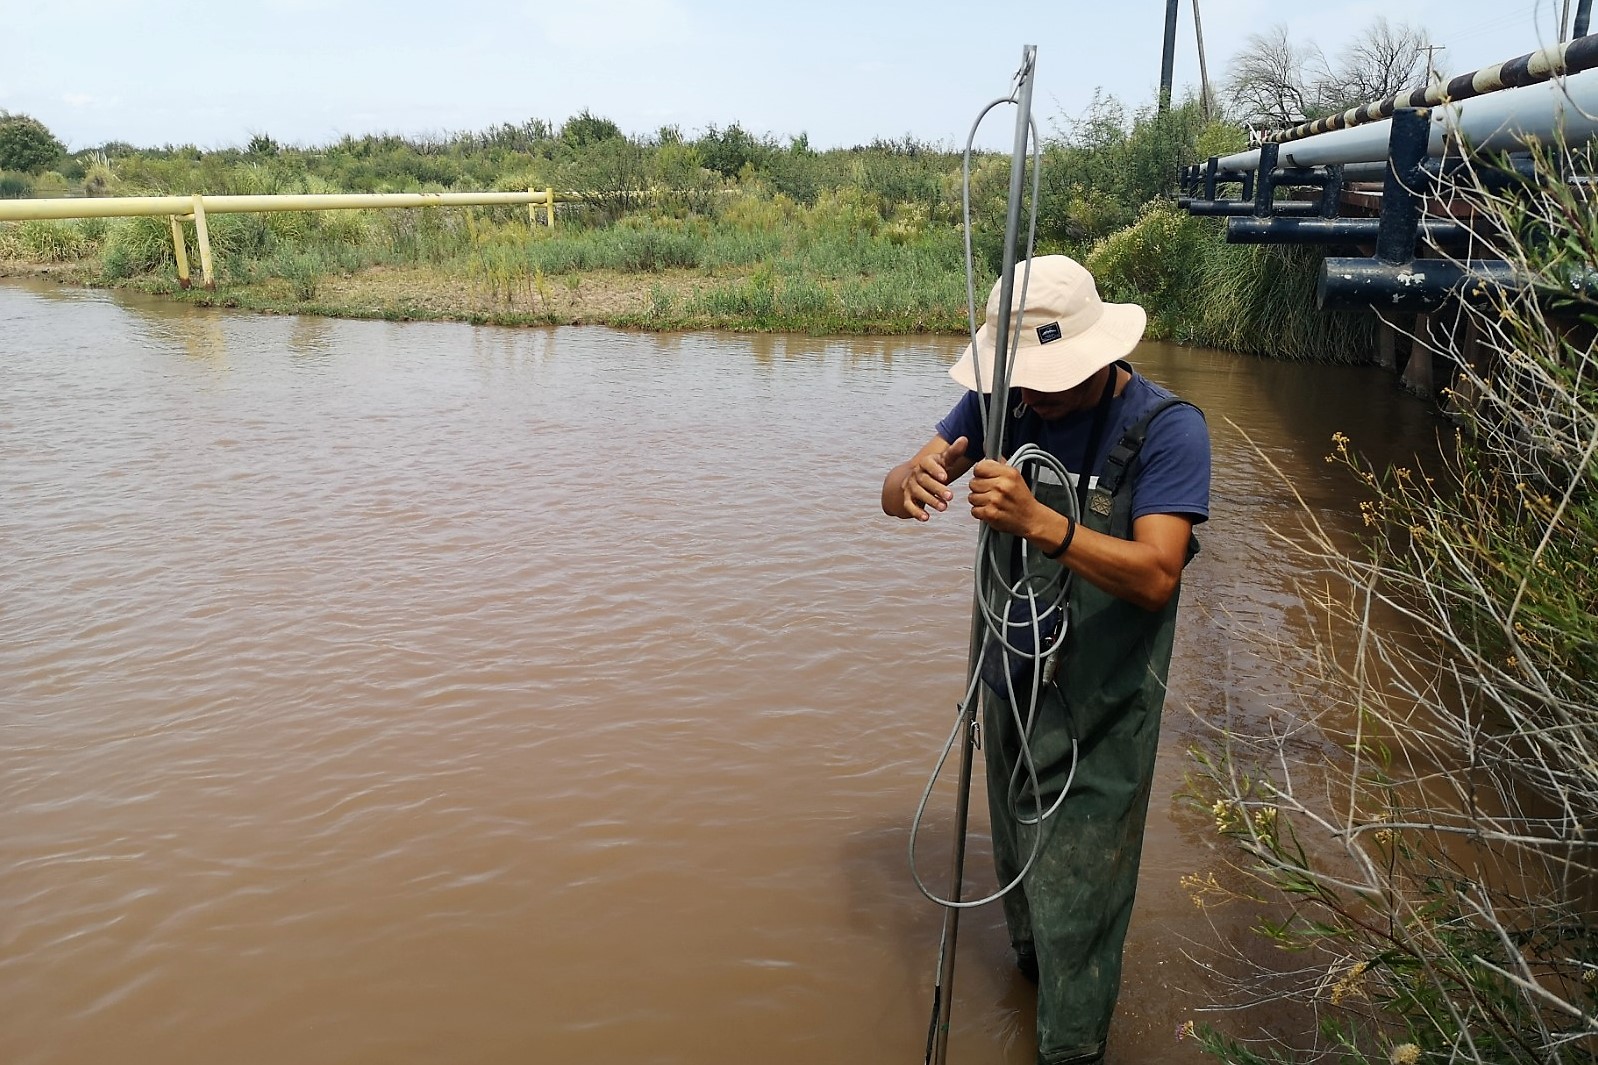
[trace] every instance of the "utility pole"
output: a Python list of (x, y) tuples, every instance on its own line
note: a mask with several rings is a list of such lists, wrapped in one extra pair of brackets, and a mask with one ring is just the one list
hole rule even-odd
[(1171, 102), (1177, 22), (1180, 0), (1167, 0), (1160, 81), (1158, 109), (1162, 113), (1168, 110)]
[(1427, 53), (1427, 85), (1429, 86), (1441, 77), (1436, 71), (1434, 61), (1434, 52), (1446, 51), (1446, 47), (1433, 44), (1427, 44), (1420, 49)]
[[(1195, 30), (1201, 85), (1201, 113), (1206, 122), (1211, 121), (1211, 90), (1207, 72), (1207, 65), (1198, 0), (1191, 0), (1193, 19)], [(1592, 0), (1586, 0), (1589, 4)]]

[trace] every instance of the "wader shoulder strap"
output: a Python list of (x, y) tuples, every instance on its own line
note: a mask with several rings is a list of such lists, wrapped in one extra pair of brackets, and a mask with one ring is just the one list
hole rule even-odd
[[(1136, 463), (1146, 439), (1150, 425), (1158, 415), (1173, 407), (1181, 405), (1191, 406), (1202, 415), (1202, 411), (1194, 405), (1177, 397), (1172, 397), (1162, 401), (1128, 429), (1106, 458), (1104, 470), (1099, 479), (1098, 489), (1115, 501), (1114, 510), (1125, 531), (1119, 535), (1130, 536), (1130, 498), (1118, 498), (1121, 490)], [(1190, 533), (1185, 562), (1189, 562), (1199, 553), (1200, 545), (1196, 535)]]
[(1146, 440), (1150, 425), (1157, 416), (1173, 406), (1184, 405), (1197, 407), (1187, 401), (1174, 397), (1162, 401), (1129, 428), (1107, 456), (1104, 469), (1099, 479), (1099, 486), (1109, 495), (1115, 495), (1130, 472)]

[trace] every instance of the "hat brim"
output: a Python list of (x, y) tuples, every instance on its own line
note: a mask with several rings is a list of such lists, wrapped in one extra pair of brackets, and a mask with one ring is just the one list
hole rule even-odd
[[(1147, 322), (1146, 311), (1136, 304), (1104, 303), (1102, 316), (1092, 327), (1078, 335), (1044, 344), (1038, 342), (1035, 330), (1022, 330), (1010, 372), (1010, 387), (1052, 393), (1066, 391), (1082, 383), (1098, 371), (1131, 353), (1143, 336)], [(980, 358), (981, 392), (989, 392), (993, 389), (995, 331), (985, 322), (976, 335), (975, 354), (970, 343), (948, 373), (954, 380), (969, 390), (978, 390), (978, 358)]]

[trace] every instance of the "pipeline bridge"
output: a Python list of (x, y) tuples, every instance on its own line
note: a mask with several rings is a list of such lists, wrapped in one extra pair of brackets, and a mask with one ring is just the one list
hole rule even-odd
[[(1586, 191), (1595, 187), (1592, 173), (1551, 173), (1547, 163), (1533, 163), (1537, 150), (1581, 147), (1598, 137), (1598, 40), (1595, 33), (1265, 136), (1256, 148), (1179, 168), (1179, 206), (1194, 216), (1225, 217), (1228, 243), (1320, 245), (1333, 251), (1322, 264), (1315, 297), (1321, 310), (1373, 309), (1382, 319), (1379, 362), (1396, 369), (1397, 322), (1414, 322), (1413, 336), (1425, 337), (1435, 320), (1466, 302), (1491, 300), (1532, 283), (1494, 249), (1492, 235), (1452, 191), (1464, 187), (1500, 192), (1560, 179)], [(1405, 383), (1418, 392), (1434, 391), (1430, 359), (1411, 359), (1405, 369)], [(1565, 279), (1572, 291), (1598, 291), (1598, 272)]]

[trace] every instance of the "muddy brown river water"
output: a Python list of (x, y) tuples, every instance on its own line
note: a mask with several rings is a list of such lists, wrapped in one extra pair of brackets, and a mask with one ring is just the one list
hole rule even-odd
[[(904, 860), (910, 814), (955, 710), (966, 646), (974, 523), (954, 511), (925, 527), (882, 517), (876, 502), (883, 471), (919, 446), (958, 393), (944, 373), (957, 339), (635, 334), (595, 329), (520, 330), (262, 317), (14, 281), (0, 287), (0, 1060), (8, 1065), (610, 1062), (877, 1063), (921, 1060), (940, 914), (914, 890)], [(1347, 474), (1322, 460), (1339, 429), (1381, 459), (1434, 449), (1435, 417), (1377, 370), (1299, 366), (1147, 343), (1135, 363), (1207, 410), (1215, 442), (1215, 512), (1188, 578), (1112, 1063), (1201, 1061), (1173, 1031), (1207, 1001), (1204, 975), (1184, 953), (1213, 936), (1178, 881), (1219, 861), (1204, 820), (1178, 800), (1188, 747), (1223, 713), (1244, 723), (1268, 713), (1292, 678), (1251, 651), (1251, 634), (1304, 630), (1291, 561), (1266, 532), (1293, 524), (1298, 504), (1237, 430), (1241, 425), (1327, 522), (1353, 528)], [(1032, 1061), (1030, 988), (1012, 970), (996, 906), (963, 921), (951, 1062)], [(949, 802), (941, 794), (924, 844), (932, 883), (943, 879)], [(978, 818), (971, 888), (992, 886)]]

